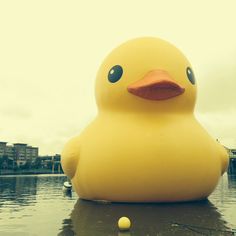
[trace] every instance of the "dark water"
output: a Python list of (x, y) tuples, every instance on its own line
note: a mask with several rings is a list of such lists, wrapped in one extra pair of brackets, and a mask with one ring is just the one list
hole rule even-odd
[[(217, 188), (207, 201), (191, 203), (171, 204), (116, 204), (100, 203), (78, 200), (76, 193), (72, 191), (72, 195), (62, 193), (62, 183), (66, 180), (66, 176), (54, 175), (40, 175), (38, 176), (4, 176), (0, 177), (0, 236), (51, 236), (55, 235), (66, 236), (76, 235), (83, 236), (106, 236), (110, 235), (121, 236), (130, 236), (183, 235), (236, 235), (236, 177), (229, 177), (226, 175), (221, 179)], [(130, 231), (126, 232), (118, 232), (117, 224), (118, 219), (122, 216), (128, 216), (131, 220), (132, 226)]]

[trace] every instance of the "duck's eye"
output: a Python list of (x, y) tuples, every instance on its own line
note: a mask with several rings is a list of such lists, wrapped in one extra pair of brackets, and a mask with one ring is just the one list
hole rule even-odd
[(192, 84), (195, 84), (195, 77), (193, 72), (191, 68), (189, 67), (187, 67), (186, 72), (187, 76), (189, 80)]
[(120, 65), (117, 65), (113, 66), (110, 70), (108, 74), (108, 80), (112, 83), (114, 83), (118, 81), (122, 77), (123, 71), (122, 67)]

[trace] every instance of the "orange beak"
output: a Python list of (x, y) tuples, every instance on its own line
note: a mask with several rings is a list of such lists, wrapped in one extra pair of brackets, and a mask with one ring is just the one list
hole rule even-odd
[(185, 88), (181, 87), (182, 86), (177, 83), (176, 83), (166, 71), (162, 70), (155, 70), (148, 72), (142, 79), (134, 83), (129, 85), (127, 88), (128, 92), (140, 97), (143, 98), (151, 100), (164, 100), (172, 98), (182, 94), (185, 90)]

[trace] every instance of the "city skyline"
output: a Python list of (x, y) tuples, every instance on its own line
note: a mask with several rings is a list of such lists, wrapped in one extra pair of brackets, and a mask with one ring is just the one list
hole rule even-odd
[[(159, 3), (155, 1), (144, 2), (120, 1), (114, 8), (114, 3), (102, 0), (98, 2), (79, 2), (73, 1), (69, 4), (62, 1), (44, 1), (39, 2), (25, 1), (15, 1), (13, 8), (10, 1), (1, 1), (0, 6), (0, 22), (4, 22), (1, 26), (0, 51), (0, 100), (0, 139), (13, 143), (22, 142), (31, 144), (40, 148), (40, 155), (59, 153), (70, 138), (79, 134), (96, 115), (97, 111), (94, 93), (94, 87), (97, 70), (105, 57), (111, 50), (128, 39), (144, 36), (150, 36), (159, 37), (172, 43), (184, 53), (191, 63), (196, 77), (198, 89), (198, 97), (195, 112), (197, 118), (214, 139), (219, 139), (222, 144), (230, 148), (236, 148), (236, 95), (235, 91), (236, 83), (236, 34), (233, 30), (236, 19), (235, 9), (236, 3), (231, 0), (214, 2), (210, 1), (192, 1), (183, 0), (179, 2), (167, 1)], [(135, 8), (130, 18), (130, 9)], [(145, 12), (145, 17), (139, 17)], [(102, 4), (107, 7), (99, 8)]]
[(4, 141), (0, 141), (0, 175), (9, 174), (22, 173), (20, 174), (38, 173), (38, 174), (60, 173), (62, 172), (61, 163), (60, 164), (61, 158), (61, 154), (49, 155), (39, 155), (39, 147), (33, 147), (28, 144), (24, 143), (15, 143), (11, 145)]
[[(25, 153), (30, 156), (30, 155), (39, 157), (52, 156), (48, 154), (40, 155), (39, 149), (40, 151), (40, 147), (33, 146), (27, 143), (23, 142), (12, 143), (2, 140), (0, 140), (0, 157), (2, 157), (4, 155), (10, 156), (12, 155), (12, 151), (11, 149), (16, 147), (19, 146), (23, 146), (27, 149), (29, 149), (28, 153)], [(3, 152), (4, 149), (2, 148), (7, 148), (6, 153)], [(60, 153), (55, 153), (52, 155), (60, 155)], [(30, 152), (34, 151), (33, 152), (33, 153)]]

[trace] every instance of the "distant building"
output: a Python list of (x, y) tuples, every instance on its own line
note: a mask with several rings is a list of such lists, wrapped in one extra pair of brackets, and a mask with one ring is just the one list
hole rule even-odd
[(38, 156), (38, 148), (37, 147), (27, 146), (26, 149), (26, 159), (28, 159), (35, 160)]
[(9, 159), (15, 162), (17, 166), (21, 166), (25, 164), (28, 160), (29, 161), (33, 162), (38, 156), (38, 147), (33, 147), (23, 143), (14, 143), (12, 147), (12, 145), (7, 145), (7, 142), (0, 142), (0, 157), (7, 156), (8, 158)]
[(44, 156), (40, 156), (41, 164), (42, 168), (51, 168), (51, 165), (53, 160), (53, 156), (46, 155)]
[(45, 155), (47, 156), (40, 156), (41, 162), (41, 164), (42, 168), (49, 169), (51, 169), (53, 174), (54, 172), (58, 173), (62, 172), (61, 163), (61, 155), (59, 154), (57, 154), (53, 156)]
[(229, 157), (230, 157), (229, 161), (228, 174), (231, 175), (235, 175), (236, 173), (236, 149), (229, 149)]
[(13, 146), (8, 146), (7, 144), (5, 151), (5, 155), (8, 156), (9, 159), (14, 160), (15, 158), (15, 150)]
[(4, 156), (5, 155), (6, 147), (7, 142), (0, 142), (0, 156)]
[(236, 158), (236, 149), (230, 149), (230, 150), (229, 154), (230, 158)]
[(16, 159), (17, 166), (21, 166), (25, 164), (26, 162), (26, 148), (27, 144), (19, 143), (15, 143), (17, 144), (13, 144), (14, 146), (15, 151)]

